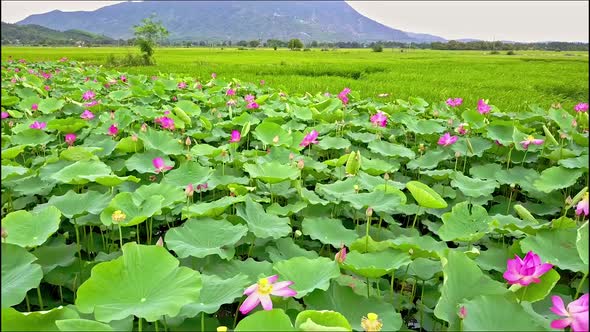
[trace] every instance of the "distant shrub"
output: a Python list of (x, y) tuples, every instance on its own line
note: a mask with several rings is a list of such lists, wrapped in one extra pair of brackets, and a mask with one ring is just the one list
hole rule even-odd
[(500, 54), (500, 52), (496, 50), (494, 50), (489, 53), (495, 55)]
[(140, 55), (134, 55), (129, 53), (121, 58), (119, 58), (112, 54), (107, 55), (106, 65), (110, 67), (129, 66), (150, 66), (156, 64), (152, 57), (148, 56), (144, 54)]
[(372, 51), (375, 52), (383, 52), (383, 46), (380, 44), (374, 44), (372, 47)]
[(329, 51), (331, 50), (327, 48), (323, 48), (320, 50), (326, 52), (324, 51)]
[(312, 51), (311, 50), (310, 48), (306, 48), (302, 50), (306, 52), (308, 51)]
[(510, 50), (506, 52), (506, 55), (516, 55), (516, 53), (512, 50)]
[(242, 47), (238, 47), (237, 50), (249, 50), (246, 48)]
[(276, 52), (277, 49), (277, 46), (273, 46), (273, 48)]

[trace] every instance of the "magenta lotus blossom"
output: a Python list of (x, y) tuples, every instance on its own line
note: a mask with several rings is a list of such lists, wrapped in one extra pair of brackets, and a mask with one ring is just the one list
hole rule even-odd
[(66, 134), (65, 137), (65, 142), (70, 146), (72, 146), (77, 138), (75, 134)]
[(189, 183), (185, 189), (185, 195), (189, 197), (192, 197), (194, 193), (194, 187), (192, 183)]
[(69, 59), (67, 57), (63, 57), (59, 59), (59, 62), (65, 62)]
[(457, 129), (457, 132), (461, 135), (465, 135), (467, 133), (467, 129), (464, 127), (469, 126), (465, 123), (461, 123)]
[(565, 317), (565, 318), (554, 320), (550, 323), (551, 328), (558, 329), (563, 329), (570, 325), (573, 332), (585, 332), (589, 331), (589, 294), (587, 293), (576, 300), (569, 303), (566, 308), (562, 299), (558, 296), (552, 296), (553, 306), (549, 309), (557, 315)]
[(552, 269), (553, 265), (548, 263), (542, 263), (540, 257), (532, 251), (529, 251), (523, 260), (516, 254), (514, 259), (509, 259), (507, 262), (507, 268), (503, 276), (510, 284), (519, 284), (523, 286), (527, 286), (531, 283), (540, 283), (540, 277), (547, 272)]
[(120, 78), (121, 81), (123, 82), (127, 82), (127, 77), (125, 75), (121, 75)]
[(250, 102), (252, 103), (248, 103), (246, 107), (248, 109), (258, 109), (260, 105), (255, 102)]
[(386, 127), (388, 119), (387, 120), (387, 116), (384, 112), (378, 111), (375, 115), (371, 116), (370, 120), (374, 125), (382, 127)]
[(343, 244), (339, 252), (335, 254), (335, 261), (339, 262), (337, 263), (342, 263), (345, 261), (347, 254), (347, 250), (345, 246)]
[(154, 122), (158, 123), (160, 124), (162, 128), (167, 129), (173, 130), (175, 128), (174, 124), (174, 120), (168, 117), (164, 116), (164, 117), (155, 118)]
[(579, 216), (580, 215), (588, 216), (590, 212), (589, 201), (589, 194), (590, 193), (586, 192), (582, 200), (577, 203), (575, 214)]
[(179, 89), (183, 89), (187, 87), (187, 84), (186, 83), (182, 81), (183, 82), (179, 82), (177, 86)]
[(118, 133), (118, 126), (117, 128), (116, 124), (114, 124), (110, 126), (108, 130), (108, 135), (112, 136), (116, 136)]
[(574, 110), (577, 112), (587, 112), (589, 108), (589, 104), (587, 103), (577, 103), (579, 104), (575, 105)]
[(41, 122), (35, 121), (29, 127), (32, 129), (42, 130), (46, 128), (46, 124), (45, 122)]
[(448, 132), (443, 135), (443, 136), (439, 138), (438, 143), (438, 145), (444, 146), (448, 146), (454, 144), (458, 139), (458, 137), (456, 136), (451, 136)]
[(93, 100), (96, 96), (94, 92), (90, 90), (89, 90), (85, 92), (84, 92), (82, 96), (83, 99), (86, 100)]
[(345, 88), (338, 94), (338, 98), (342, 101), (342, 103), (346, 105), (349, 101), (348, 94), (349, 94), (351, 90), (349, 88)]
[(85, 110), (81, 115), (80, 117), (83, 119), (88, 120), (90, 120), (94, 118), (94, 114), (90, 111), (89, 110)]
[(49, 73), (43, 73), (41, 74), (45, 79), (49, 79), (53, 76)]
[(217, 76), (217, 74), (216, 73), (212, 73), (211, 76), (214, 80)]
[(275, 282), (278, 280), (278, 275), (273, 275), (269, 277), (260, 279), (256, 284), (250, 286), (244, 291), (244, 295), (249, 295), (239, 308), (240, 312), (245, 315), (254, 309), (259, 304), (261, 304), (264, 310), (272, 310), (273, 306), (270, 295), (280, 296), (284, 298), (295, 296), (298, 293), (294, 290), (289, 288), (293, 283), (292, 281)]
[(537, 145), (541, 145), (545, 142), (544, 141), (543, 139), (535, 139), (533, 135), (529, 136), (524, 140), (520, 142), (520, 143), (525, 150), (528, 149), (529, 145), (532, 144)]
[(234, 96), (236, 93), (236, 91), (230, 88), (230, 90), (229, 88), (226, 92), (226, 95), (230, 96)]
[(31, 109), (34, 111), (37, 111), (38, 109), (38, 104), (35, 103), (31, 105)]
[(310, 133), (305, 136), (299, 146), (306, 147), (311, 144), (316, 144), (318, 143), (317, 139), (319, 135), (319, 134), (316, 130), (312, 130)]
[(1, 119), (5, 119), (11, 116), (10, 115), (8, 112), (7, 112), (1, 112)]
[(44, 88), (46, 91), (50, 91), (51, 89), (52, 88), (48, 85), (45, 85)]
[(208, 187), (208, 183), (204, 183), (202, 184), (198, 184), (196, 188), (198, 192), (199, 191), (203, 191), (207, 189)]
[(486, 114), (490, 112), (491, 111), (491, 107), (482, 99), (481, 98), (478, 102), (477, 109), (480, 114)]
[(447, 98), (446, 104), (451, 107), (457, 107), (461, 105), (463, 101), (463, 99), (461, 98), (449, 98), (448, 100)]
[(265, 85), (265, 80), (260, 80), (260, 85)]
[(246, 102), (250, 103), (254, 102), (255, 98), (253, 95), (248, 94), (248, 95), (245, 96), (244, 99)]
[(164, 161), (163, 158), (159, 157), (155, 158), (154, 158), (152, 162), (155, 169), (156, 169), (156, 173), (164, 172), (173, 168), (172, 166), (166, 166)]
[(92, 101), (83, 105), (86, 107), (92, 107), (97, 105), (98, 103), (99, 105), (99, 101), (98, 100), (94, 100)]
[(467, 311), (465, 307), (463, 306), (462, 306), (459, 311), (459, 314), (458, 314), (461, 319), (465, 319), (467, 315)]
[(241, 133), (237, 130), (233, 130), (231, 134), (231, 137), (230, 142), (232, 143), (236, 143), (240, 141), (241, 137)]

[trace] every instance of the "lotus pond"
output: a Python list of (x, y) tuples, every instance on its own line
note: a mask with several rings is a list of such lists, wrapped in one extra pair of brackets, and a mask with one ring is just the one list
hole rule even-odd
[(244, 82), (215, 75), (204, 81), (166, 74), (151, 77), (110, 71), (65, 59), (53, 62), (2, 62), (2, 330), (43, 331), (419, 331), (498, 330), (515, 331), (588, 330), (588, 105), (583, 100), (573, 109), (529, 107), (525, 112), (500, 109), (484, 97), (471, 106), (454, 96), (442, 101), (361, 99), (357, 91), (296, 95), (257, 83)]

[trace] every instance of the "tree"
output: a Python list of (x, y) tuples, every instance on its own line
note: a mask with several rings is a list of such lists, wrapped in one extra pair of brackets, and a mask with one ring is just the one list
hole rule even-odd
[(260, 44), (261, 43), (257, 40), (252, 40), (248, 43), (250, 47), (258, 47)]
[(146, 63), (152, 63), (152, 56), (154, 52), (154, 47), (157, 46), (157, 42), (162, 39), (168, 36), (169, 33), (167, 29), (163, 26), (161, 21), (154, 21), (154, 15), (149, 17), (142, 20), (142, 24), (134, 26), (134, 32), (136, 39), (136, 44), (138, 45)]
[(317, 47), (318, 47), (318, 42), (315, 40), (313, 40), (310, 45), (310, 47), (314, 48)]
[(291, 50), (295, 49), (299, 49), (303, 48), (303, 43), (298, 39), (291, 39), (288, 44), (288, 46)]
[(248, 42), (244, 40), (240, 40), (237, 44), (237, 46), (244, 47), (248, 46)]
[(373, 53), (374, 52), (383, 52), (383, 47), (382, 45), (378, 43), (374, 43), (372, 46)]

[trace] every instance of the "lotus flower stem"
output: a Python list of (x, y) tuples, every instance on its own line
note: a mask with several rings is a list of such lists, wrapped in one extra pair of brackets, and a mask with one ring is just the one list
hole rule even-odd
[(155, 328), (156, 332), (159, 332), (158, 321), (157, 319), (155, 322)]
[(588, 270), (583, 276), (576, 290), (575, 297), (574, 295), (573, 299), (577, 299), (583, 285), (588, 275)]
[(82, 274), (82, 259), (81, 255), (80, 236), (78, 226), (76, 219), (77, 218), (73, 218), (75, 228), (76, 242), (77, 249), (79, 261), (79, 269), (80, 277)]
[(201, 315), (201, 332), (205, 332), (205, 326), (204, 322), (205, 316), (204, 318), (204, 313), (202, 310)]
[(525, 153), (523, 158), (521, 162), (521, 163), (523, 166), (526, 159), (528, 151), (528, 150), (529, 149), (525, 150)]
[(381, 215), (379, 217), (378, 229), (377, 238), (378, 241), (380, 238), (380, 234), (382, 222), (383, 219)]
[[(420, 325), (420, 331), (424, 330), (423, 329), (423, 313), (422, 306), (419, 307)], [(425, 282), (426, 281), (422, 280), (421, 294), (420, 299), (422, 305), (423, 305)]]
[(140, 317), (138, 317), (139, 321), (138, 322), (138, 331), (141, 332), (142, 330), (142, 318)]
[(123, 242), (122, 235), (122, 227), (120, 223), (118, 226), (119, 231), (120, 247), (122, 251)]
[(394, 299), (394, 281), (395, 271), (392, 271), (390, 282), (390, 290), (392, 298), (392, 303)]
[(511, 202), (512, 201), (513, 193), (514, 192), (511, 187), (510, 190), (509, 188), (510, 192), (508, 204), (506, 214), (509, 214)]
[(507, 158), (507, 167), (505, 168), (509, 169), (510, 165), (512, 151), (514, 147), (512, 146), (509, 151)]
[(415, 216), (413, 220), (412, 227), (413, 230), (417, 221), (418, 216), (418, 212), (416, 215), (415, 213)]
[(37, 287), (37, 292), (38, 298), (40, 309), (40, 311), (43, 311), (43, 306), (44, 308), (42, 296), (41, 294), (40, 287), (41, 286)]
[(137, 224), (136, 227), (136, 235), (137, 243), (140, 244), (139, 228), (139, 224)]
[(28, 296), (28, 292), (25, 296), (25, 300), (26, 304), (27, 312), (31, 312), (30, 302), (29, 301)]
[(245, 299), (243, 301), (242, 299), (236, 309), (234, 316), (233, 328), (234, 330), (237, 324), (238, 315), (239, 309), (240, 308), (242, 304)]
[(523, 300), (526, 294), (526, 292), (528, 288), (528, 286), (525, 286), (519, 302), (522, 303)]
[(60, 303), (63, 304), (63, 293), (62, 286), (60, 285), (58, 286), (60, 298)]
[(367, 297), (370, 298), (370, 282), (368, 277), (366, 277), (367, 293)]

